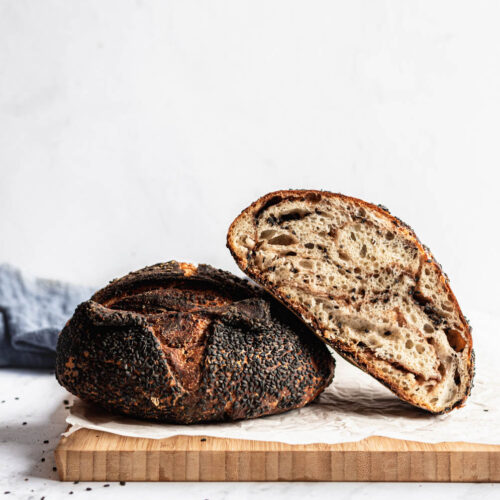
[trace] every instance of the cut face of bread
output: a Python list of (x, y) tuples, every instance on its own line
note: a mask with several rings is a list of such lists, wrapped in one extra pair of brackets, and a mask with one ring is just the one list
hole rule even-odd
[(450, 288), (446, 277), (428, 249), (421, 244), (410, 227), (388, 213), (386, 209), (343, 195), (317, 191), (281, 191), (266, 195), (247, 208), (231, 225), (228, 235), (228, 246), (241, 269), (279, 299), (294, 312), (320, 337), (347, 359), (375, 377), (391, 389), (403, 400), (434, 413), (446, 412), (463, 404), (471, 389), (473, 374), (473, 355), (470, 328)]

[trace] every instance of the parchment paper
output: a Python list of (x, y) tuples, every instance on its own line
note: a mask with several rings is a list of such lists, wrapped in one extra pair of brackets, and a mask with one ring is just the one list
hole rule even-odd
[(476, 357), (476, 375), (474, 387), (465, 407), (442, 416), (431, 415), (400, 401), (388, 390), (372, 378), (336, 356), (337, 364), (336, 374), (332, 384), (315, 402), (304, 408), (278, 415), (237, 422), (196, 425), (175, 425), (151, 423), (110, 414), (93, 405), (89, 405), (76, 398), (66, 421), (72, 425), (65, 436), (81, 428), (95, 429), (126, 436), (160, 439), (178, 435), (198, 435), (253, 440), (285, 442), (291, 444), (326, 443), (331, 444), (358, 440), (371, 436), (380, 436), (432, 443), (448, 441), (461, 441), (488, 444), (500, 444), (500, 363), (494, 360), (498, 348), (498, 318), (484, 314), (476, 314), (474, 320), (476, 327), (473, 334)]

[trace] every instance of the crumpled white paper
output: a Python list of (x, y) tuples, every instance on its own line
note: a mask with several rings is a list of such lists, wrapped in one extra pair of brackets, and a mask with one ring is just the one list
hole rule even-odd
[(126, 436), (160, 439), (180, 435), (208, 436), (252, 440), (282, 442), (292, 444), (324, 443), (331, 444), (360, 440), (370, 436), (379, 436), (431, 443), (459, 441), (487, 444), (500, 444), (500, 367), (494, 358), (497, 351), (497, 319), (480, 313), (475, 319), (474, 336), (477, 366), (474, 387), (465, 407), (442, 416), (431, 415), (400, 401), (391, 392), (369, 376), (336, 356), (337, 363), (336, 374), (332, 384), (315, 402), (306, 407), (279, 415), (228, 423), (218, 423), (198, 425), (175, 425), (146, 422), (112, 414), (76, 399), (66, 420), (72, 426), (65, 436), (81, 428), (99, 430)]

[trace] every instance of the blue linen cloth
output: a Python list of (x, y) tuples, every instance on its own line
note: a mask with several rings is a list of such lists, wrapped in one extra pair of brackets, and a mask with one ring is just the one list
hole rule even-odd
[(72, 285), (56, 281), (34, 278), (27, 275), (7, 264), (0, 264), (0, 366), (27, 367), (38, 368), (55, 366), (55, 351), (59, 332), (73, 313), (77, 305), (90, 297), (95, 290), (89, 287)]

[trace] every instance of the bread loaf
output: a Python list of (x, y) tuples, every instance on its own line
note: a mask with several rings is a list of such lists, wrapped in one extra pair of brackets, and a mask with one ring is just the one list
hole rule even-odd
[(230, 227), (228, 234), (228, 246), (240, 268), (269, 291), (302, 319), (321, 338), (348, 360), (372, 375), (409, 403), (434, 413), (441, 413), (463, 405), (472, 387), (474, 361), (470, 328), (449, 285), (449, 281), (427, 247), (422, 245), (410, 227), (381, 207), (343, 195), (311, 190), (278, 191), (264, 196), (243, 211)]
[(314, 400), (333, 379), (334, 362), (325, 345), (309, 334), (306, 327), (269, 295), (246, 281), (206, 265), (195, 266), (173, 261), (145, 268), (114, 281), (79, 306), (58, 339), (56, 377), (60, 384), (84, 400), (96, 403), (109, 410), (136, 417), (175, 423), (189, 423), (245, 419), (274, 414), (303, 406)]

